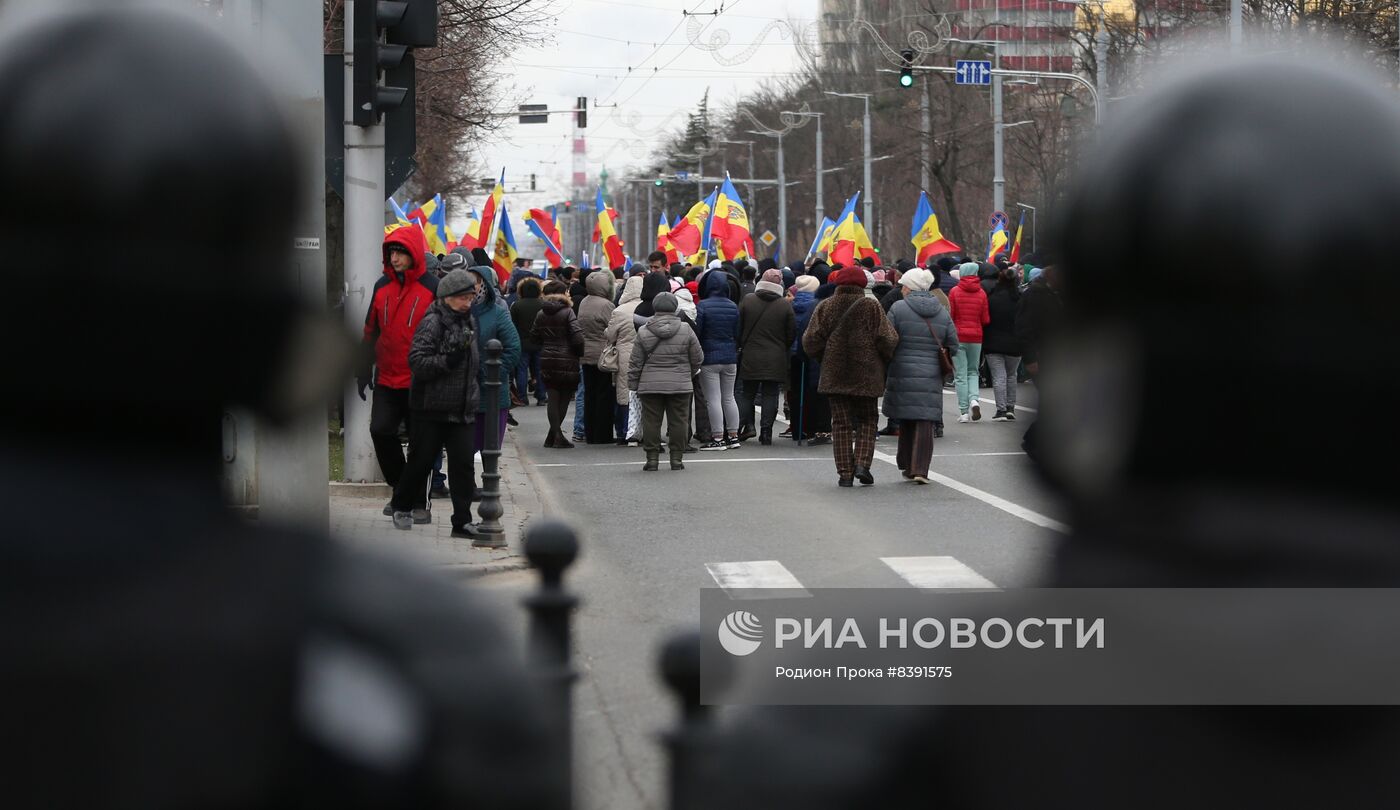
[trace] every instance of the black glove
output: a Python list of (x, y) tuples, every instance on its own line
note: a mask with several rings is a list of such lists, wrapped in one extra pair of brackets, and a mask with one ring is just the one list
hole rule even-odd
[(462, 363), (466, 355), (466, 349), (463, 347), (458, 347), (446, 355), (447, 365), (451, 368), (456, 368)]
[(359, 396), (362, 401), (367, 401), (366, 393), (366, 389), (373, 390), (374, 384), (370, 378), (366, 377), (357, 377), (358, 392)]

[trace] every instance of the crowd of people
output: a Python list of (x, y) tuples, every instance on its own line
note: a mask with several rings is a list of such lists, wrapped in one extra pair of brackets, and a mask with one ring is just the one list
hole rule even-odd
[[(821, 257), (780, 267), (773, 259), (672, 263), (659, 250), (629, 269), (558, 267), (540, 275), (519, 259), (503, 288), (485, 251), (460, 248), (441, 258), (427, 253), (416, 224), (392, 230), (384, 240), (384, 270), (365, 322), (378, 374), (367, 366), (360, 371), (360, 395), (373, 388), (371, 430), (382, 470), (395, 495), (384, 511), (400, 529), (431, 522), (430, 497), (452, 498), (454, 536), (472, 537), (473, 455), (485, 441), (483, 345), (492, 338), (503, 345), (498, 439), (515, 420), (510, 410), (534, 404), (548, 409), (544, 448), (566, 451), (579, 443), (643, 448), (645, 471), (655, 471), (665, 450), (672, 470), (683, 470), (686, 453), (734, 451), (755, 438), (762, 447), (782, 438), (803, 445), (832, 445), (839, 486), (870, 485), (877, 437), (898, 437), (897, 463), (905, 479), (927, 484), (934, 440), (945, 435), (944, 388), (955, 388), (959, 424), (983, 419), (982, 387), (992, 388), (995, 422), (1017, 420), (1016, 383), (1039, 375), (1040, 345), (1061, 308), (1054, 267), (1011, 263), (1003, 253), (984, 263), (945, 253), (921, 267), (902, 259), (887, 268), (871, 258), (833, 266)], [(454, 481), (449, 490), (440, 473), (444, 449)], [(410, 447), (405, 459), (398, 431), (407, 423)]]

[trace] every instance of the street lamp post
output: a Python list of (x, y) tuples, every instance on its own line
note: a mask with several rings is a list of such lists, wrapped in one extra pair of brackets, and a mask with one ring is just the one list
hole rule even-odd
[(786, 115), (793, 115), (816, 118), (817, 125), (816, 134), (816, 169), (815, 192), (816, 197), (815, 214), (816, 218), (814, 222), (819, 227), (824, 217), (823, 178), (823, 143), (822, 120), (823, 113), (790, 111), (781, 114)]
[(1000, 42), (992, 40), (975, 40), (948, 38), (948, 41), (991, 48), (994, 55), (994, 69), (992, 77), (992, 95), (994, 144), (993, 191), (994, 196), (993, 209), (999, 212), (1004, 211), (1005, 199), (1003, 109), (1002, 77), (998, 72), (1000, 68)]
[(748, 134), (761, 135), (776, 138), (777, 142), (778, 206), (778, 236), (780, 249), (787, 249), (786, 236), (786, 187), (783, 142), (783, 132), (748, 131)]
[(864, 100), (863, 138), (864, 170), (864, 223), (869, 230), (874, 228), (873, 217), (872, 182), (872, 161), (870, 103), (871, 94), (857, 93), (844, 93), (829, 91), (823, 91), (828, 95), (841, 97), (860, 98)]

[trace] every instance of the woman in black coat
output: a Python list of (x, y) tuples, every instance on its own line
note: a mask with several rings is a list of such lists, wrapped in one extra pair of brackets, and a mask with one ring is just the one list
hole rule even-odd
[(1015, 421), (1014, 410), (1016, 399), (1016, 377), (1022, 354), (1021, 342), (1016, 336), (1016, 317), (1021, 295), (1015, 272), (1008, 268), (999, 272), (994, 286), (988, 296), (990, 322), (984, 326), (982, 351), (990, 372), (997, 410), (992, 421)]
[(565, 287), (560, 281), (550, 281), (544, 285), (543, 305), (531, 328), (531, 339), (540, 345), (540, 376), (548, 391), (547, 412), (549, 432), (543, 446), (558, 449), (568, 449), (574, 446), (566, 437), (561, 428), (562, 422), (580, 381), (579, 361), (584, 349), (583, 334)]

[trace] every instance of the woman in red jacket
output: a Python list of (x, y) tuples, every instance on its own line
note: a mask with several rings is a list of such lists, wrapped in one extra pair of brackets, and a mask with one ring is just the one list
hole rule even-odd
[(972, 261), (959, 266), (959, 282), (948, 294), (952, 318), (958, 334), (959, 348), (954, 357), (956, 390), (960, 414), (958, 421), (964, 423), (980, 419), (978, 376), (984, 325), (991, 322), (987, 296), (978, 279), (979, 266)]

